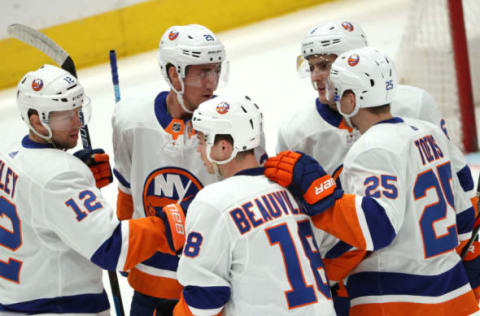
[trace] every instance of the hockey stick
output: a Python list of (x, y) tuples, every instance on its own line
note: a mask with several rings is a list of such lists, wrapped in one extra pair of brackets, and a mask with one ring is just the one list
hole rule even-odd
[[(476, 223), (480, 221), (480, 211), (479, 214), (475, 220), (474, 225), (475, 228), (472, 232), (472, 236), (462, 250), (460, 255), (463, 259), (473, 242), (475, 241), (479, 233), (480, 228), (480, 224)], [(477, 210), (479, 206), (480, 208), (480, 173), (479, 176), (477, 184), (477, 197), (479, 197), (479, 199), (477, 203)]]
[[(12, 24), (8, 26), (7, 31), (10, 36), (34, 47), (44, 53), (52, 59), (63, 69), (67, 71), (77, 78), (76, 68), (72, 58), (71, 58), (67, 52), (52, 40), (42, 33), (28, 26), (20, 24)], [(83, 125), (80, 130), (83, 148), (90, 150), (92, 149), (89, 131), (87, 125)]]
[[(77, 74), (74, 62), (67, 52), (52, 40), (42, 33), (28, 26), (20, 24), (12, 24), (8, 26), (7, 31), (10, 36), (34, 47), (44, 53), (52, 59), (63, 69), (67, 71), (77, 78)], [(120, 297), (120, 305), (121, 303), (121, 299), (116, 271), (108, 271), (113, 297), (118, 316), (124, 316), (123, 306), (118, 307), (116, 296)], [(90, 137), (87, 125), (83, 125), (80, 130), (83, 148), (88, 150), (92, 150)], [(119, 309), (123, 312), (119, 315)]]
[[(110, 283), (112, 291), (113, 299), (114, 297), (116, 311), (118, 316), (125, 316), (124, 312), (122, 299), (117, 277), (116, 271), (108, 271), (110, 279)], [(113, 85), (114, 87), (115, 101), (117, 104), (120, 100), (120, 93), (118, 75), (117, 65), (116, 54), (115, 50), (110, 50), (109, 54)]]
[(120, 100), (120, 94), (119, 81), (117, 63), (116, 51), (114, 50), (110, 50), (109, 54), (110, 60), (111, 71), (115, 97), (115, 101), (117, 104)]

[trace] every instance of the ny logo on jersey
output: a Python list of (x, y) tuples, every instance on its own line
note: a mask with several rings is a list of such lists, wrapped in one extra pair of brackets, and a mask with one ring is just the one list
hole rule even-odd
[(191, 173), (185, 169), (174, 167), (167, 167), (158, 169), (152, 172), (147, 178), (144, 185), (143, 196), (143, 204), (145, 213), (147, 216), (155, 214), (155, 209), (173, 203), (179, 203), (188, 201), (194, 198), (194, 197), (203, 186), (199, 180)]

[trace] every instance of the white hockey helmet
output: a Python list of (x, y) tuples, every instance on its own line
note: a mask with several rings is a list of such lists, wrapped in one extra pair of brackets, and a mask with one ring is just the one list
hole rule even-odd
[[(327, 84), (327, 91), (331, 94), (329, 98), (336, 102), (338, 111), (347, 119), (357, 114), (360, 108), (365, 108), (376, 107), (386, 105), (391, 103), (394, 97), (397, 86), (397, 74), (392, 60), (387, 56), (376, 49), (371, 47), (365, 47), (345, 52), (340, 55), (335, 61), (332, 66)], [(351, 90), (355, 94), (356, 102), (356, 106), (353, 112), (349, 114), (342, 113), (340, 105), (340, 100), (346, 90)]]
[[(37, 70), (28, 73), (19, 81), (17, 88), (17, 103), (22, 118), (29, 128), (31, 130), (40, 137), (46, 140), (50, 140), (52, 136), (52, 130), (50, 124), (50, 113), (53, 112), (73, 110), (82, 107), (82, 123), (86, 124), (90, 116), (89, 103), (89, 98), (84, 95), (84, 90), (75, 77), (68, 72), (56, 66), (46, 64)], [(41, 134), (33, 128), (30, 122), (28, 114), (30, 110), (35, 110), (38, 114), (41, 122), (48, 132), (47, 136)]]
[(297, 59), (297, 69), (301, 77), (306, 76), (309, 72), (308, 62), (305, 60), (311, 55), (334, 54), (338, 56), (347, 51), (368, 46), (367, 38), (361, 27), (355, 23), (343, 20), (340, 20), (318, 25), (308, 31), (301, 43), (301, 53)]
[[(226, 55), (224, 46), (212, 31), (203, 26), (195, 24), (181, 26), (173, 26), (167, 29), (162, 36), (159, 45), (159, 63), (162, 74), (169, 85), (177, 94), (179, 102), (186, 113), (193, 113), (190, 110), (185, 108), (183, 100), (184, 86), (184, 80), (187, 67), (191, 65), (196, 65), (217, 63), (221, 64), (223, 76), (222, 80), (226, 80), (228, 73), (228, 64), (226, 64)], [(180, 78), (181, 87), (180, 91), (174, 88), (168, 75), (168, 65), (174, 66)]]
[[(248, 96), (240, 97), (231, 97), (219, 96), (202, 103), (194, 112), (192, 120), (193, 128), (198, 131), (203, 133), (205, 137), (207, 157), (210, 162), (220, 164), (224, 164), (229, 162), (236, 157), (237, 153), (259, 147), (261, 140), (263, 116), (258, 106)], [(211, 158), (211, 149), (214, 144), (216, 135), (230, 135), (233, 140), (233, 151), (231, 155), (227, 160), (221, 161), (217, 161)]]

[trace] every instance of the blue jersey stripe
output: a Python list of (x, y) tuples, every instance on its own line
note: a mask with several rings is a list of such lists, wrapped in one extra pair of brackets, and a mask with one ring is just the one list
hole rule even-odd
[(459, 171), (457, 172), (457, 176), (461, 185), (461, 186), (465, 192), (472, 190), (474, 187), (474, 183), (470, 168), (467, 165)]
[(60, 314), (71, 313), (69, 314), (80, 313), (99, 313), (110, 308), (107, 296), (105, 291), (98, 294), (87, 294), (40, 299), (11, 304), (0, 304), (0, 311), (6, 311), (30, 314), (42, 314), (47, 313)]
[(342, 241), (340, 241), (334, 246), (326, 253), (325, 258), (330, 259), (336, 258), (342, 255), (352, 248), (350, 245)]
[(457, 225), (458, 233), (461, 234), (467, 233), (471, 231), (472, 231), (474, 222), (475, 222), (475, 212), (472, 206), (466, 210), (461, 213), (457, 215), (456, 219), (457, 221)]
[(117, 179), (124, 187), (129, 188), (131, 187), (129, 182), (122, 176), (118, 170), (114, 169), (113, 168), (113, 173), (114, 175)]
[(111, 237), (104, 242), (95, 252), (91, 258), (91, 261), (99, 266), (104, 269), (109, 270), (116, 270), (121, 250), (122, 242), (122, 235), (121, 224), (118, 225)]
[(383, 248), (389, 245), (395, 237), (396, 235), (395, 231), (384, 209), (375, 199), (368, 197), (364, 197), (362, 200), (362, 204), (361, 206), (365, 215), (369, 231), (370, 232), (374, 248), (376, 250)]
[(152, 267), (166, 270), (175, 271), (177, 270), (179, 258), (177, 256), (159, 252), (156, 252), (153, 256), (146, 260), (141, 263)]
[(186, 286), (183, 291), (184, 298), (188, 305), (200, 309), (214, 309), (219, 308), (225, 305), (229, 299), (231, 294), (230, 287), (218, 286), (206, 287), (190, 286)]
[(396, 295), (405, 295), (428, 296), (434, 297), (443, 295), (459, 288), (468, 283), (466, 275), (461, 262), (448, 271), (437, 275), (416, 275), (401, 273), (379, 272), (361, 272), (349, 276), (347, 287), (348, 292), (351, 299), (364, 296)]

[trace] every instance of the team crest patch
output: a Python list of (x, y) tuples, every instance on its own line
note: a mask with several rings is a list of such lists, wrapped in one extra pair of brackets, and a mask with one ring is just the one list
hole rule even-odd
[(345, 22), (347, 21), (344, 22), (341, 24), (344, 29), (349, 32), (352, 32), (354, 30), (354, 26), (349, 22)]
[(347, 61), (349, 65), (353, 67), (354, 66), (355, 66), (359, 63), (360, 57), (359, 55), (355, 54), (349, 56)]
[(32, 89), (35, 91), (40, 91), (43, 87), (43, 81), (40, 79), (34, 79), (32, 82)]
[(181, 130), (181, 124), (176, 122), (172, 125), (172, 131), (176, 133), (180, 132)]
[(143, 203), (146, 216), (154, 215), (158, 209), (172, 203), (181, 203), (184, 205), (191, 201), (195, 196), (203, 187), (202, 183), (191, 173), (188, 170), (176, 167), (164, 167), (155, 170), (146, 178), (143, 191)]
[(174, 40), (178, 37), (179, 33), (180, 32), (177, 32), (171, 31), (168, 36), (169, 39), (173, 41)]
[(228, 112), (230, 107), (228, 103), (226, 102), (221, 102), (223, 103), (218, 104), (216, 108), (216, 111), (220, 114), (226, 114)]

